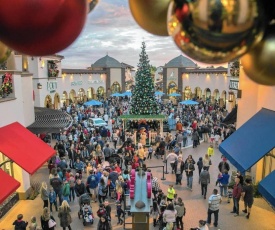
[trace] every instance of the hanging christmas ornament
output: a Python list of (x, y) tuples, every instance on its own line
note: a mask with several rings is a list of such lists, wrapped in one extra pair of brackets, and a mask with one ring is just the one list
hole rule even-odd
[(5, 45), (1, 42), (0, 43), (0, 64), (6, 61), (10, 55), (11, 54), (11, 50)]
[(182, 1), (172, 1), (169, 6), (168, 13), (168, 29), (169, 33), (173, 38), (178, 47), (188, 56), (198, 61), (208, 63), (222, 63), (227, 62), (246, 53), (253, 45), (261, 41), (266, 23), (264, 19), (264, 14), (258, 0), (236, 0), (232, 1), (216, 0), (204, 0), (190, 1), (184, 0)]
[(245, 72), (249, 78), (256, 82), (260, 84), (267, 85), (275, 85), (275, 64), (274, 66), (275, 60), (275, 24), (267, 28), (265, 35), (263, 40), (258, 44), (248, 53), (241, 58), (241, 63)]
[(167, 25), (167, 12), (170, 0), (161, 0), (163, 1), (157, 0), (129, 0), (129, 6), (132, 14), (135, 20), (142, 28), (150, 33), (161, 36), (168, 36)]
[(94, 9), (97, 4), (98, 4), (99, 0), (87, 0), (88, 2), (89, 7), (88, 8), (88, 13), (89, 13)]

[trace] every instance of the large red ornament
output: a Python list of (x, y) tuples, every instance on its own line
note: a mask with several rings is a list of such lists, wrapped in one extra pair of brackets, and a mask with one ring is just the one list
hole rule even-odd
[(87, 11), (87, 0), (10, 0), (8, 1), (2, 1), (0, 9), (0, 40), (12, 49), (22, 53), (34, 56), (39, 56), (55, 54), (69, 46), (78, 36), (82, 30), (86, 19)]

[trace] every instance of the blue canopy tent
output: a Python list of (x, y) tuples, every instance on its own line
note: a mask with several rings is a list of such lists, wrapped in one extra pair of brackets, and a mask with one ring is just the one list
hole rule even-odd
[(155, 94), (155, 96), (163, 96), (164, 94), (164, 93), (160, 91), (156, 91)]
[(122, 95), (125, 96), (132, 96), (132, 93), (129, 91), (124, 92)]
[(113, 93), (115, 94), (111, 94), (110, 96), (115, 97), (121, 97), (125, 95), (118, 93)]
[(103, 104), (99, 101), (95, 100), (91, 100), (84, 103), (85, 106), (98, 106)]
[(195, 105), (200, 104), (198, 102), (191, 100), (185, 100), (181, 102), (180, 103), (180, 104), (187, 105)]
[(177, 93), (173, 93), (168, 95), (169, 96), (173, 96), (174, 97), (181, 96), (181, 94)]

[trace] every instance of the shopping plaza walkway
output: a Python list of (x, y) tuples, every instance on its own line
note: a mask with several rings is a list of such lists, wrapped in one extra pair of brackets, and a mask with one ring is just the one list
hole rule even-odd
[[(216, 228), (211, 224), (208, 229), (233, 230), (275, 230), (275, 214), (271, 207), (261, 198), (256, 198), (252, 210), (251, 215), (249, 220), (246, 219), (244, 214), (241, 211), (239, 217), (235, 217), (230, 213), (232, 210), (232, 202), (228, 204), (225, 198), (220, 206), (218, 227)], [(208, 207), (207, 200), (203, 199), (198, 181), (198, 172), (197, 167), (194, 173), (193, 188), (193, 192), (186, 188), (186, 177), (184, 173), (182, 185), (173, 185), (179, 197), (182, 197), (186, 208), (186, 215), (184, 218), (184, 229), (188, 229), (198, 226), (198, 221), (201, 219), (206, 220)], [(40, 197), (38, 197), (34, 200), (19, 201), (0, 222), (0, 230), (13, 230), (12, 223), (16, 218), (17, 214), (22, 213), (25, 220), (30, 221), (32, 215), (37, 217), (40, 226), (40, 216), (42, 212), (43, 203)], [(218, 174), (218, 170), (217, 166), (221, 159), (221, 155), (218, 149), (215, 149), (215, 154), (212, 158), (212, 166), (210, 167), (211, 183), (208, 188), (207, 198), (210, 196), (214, 188), (219, 188), (215, 186), (215, 181)], [(78, 202), (76, 201), (70, 203), (72, 210), (73, 223), (71, 225), (73, 230), (92, 229), (96, 229), (97, 225), (97, 219), (92, 226), (84, 227), (81, 220), (78, 219), (77, 212), (79, 209)], [(152, 168), (152, 172), (154, 176), (159, 178), (161, 189), (166, 193), (169, 184), (175, 184), (175, 175), (170, 173), (164, 175), (166, 180), (161, 180), (162, 176), (162, 168)], [(189, 154), (193, 155), (194, 160), (197, 162), (199, 157), (203, 157), (207, 150), (209, 144), (205, 143), (201, 143), (197, 148), (193, 149), (192, 147), (183, 149), (183, 159), (185, 160)], [(45, 165), (32, 176), (32, 181), (48, 181), (48, 172), (47, 165)], [(117, 219), (115, 216), (115, 206), (113, 200), (109, 200), (112, 207), (112, 221), (113, 229), (123, 229), (122, 225), (117, 225)], [(151, 160), (146, 160), (147, 167), (158, 166), (162, 166), (163, 164), (162, 160), (154, 158)], [(57, 230), (62, 229), (59, 225), (59, 220), (55, 211), (53, 215), (57, 222)], [(93, 203), (92, 205), (95, 216), (98, 209), (98, 203)], [(150, 224), (150, 229), (159, 229), (153, 227), (151, 217)], [(243, 204), (240, 200), (240, 210), (243, 210)], [(132, 225), (127, 225), (125, 229), (131, 229)], [(126, 222), (131, 222), (131, 218), (127, 217)], [(230, 175), (234, 168), (231, 164)], [(171, 172), (169, 166), (167, 171)], [(214, 217), (212, 215), (212, 223)]]

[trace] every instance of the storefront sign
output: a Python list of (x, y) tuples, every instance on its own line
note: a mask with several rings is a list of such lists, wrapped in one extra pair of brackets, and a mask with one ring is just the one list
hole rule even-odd
[(80, 81), (73, 81), (75, 82), (71, 82), (71, 86), (83, 85), (81, 84), (84, 82)]
[(47, 90), (49, 91), (53, 91), (57, 89), (57, 81), (49, 81), (51, 82), (47, 82)]
[(240, 89), (239, 88), (239, 81), (234, 80), (230, 80), (229, 89), (236, 90)]
[(88, 84), (104, 84), (104, 81), (102, 80), (88, 80)]

